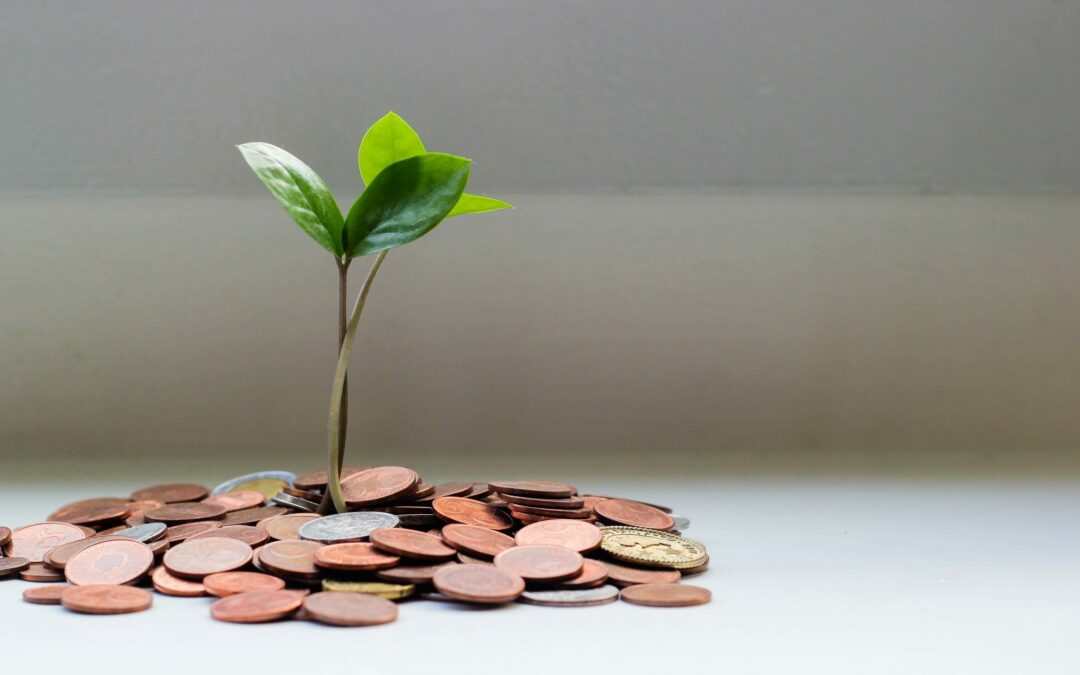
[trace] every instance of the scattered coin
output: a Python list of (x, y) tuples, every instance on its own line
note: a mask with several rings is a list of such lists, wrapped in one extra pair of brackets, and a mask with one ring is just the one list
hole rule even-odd
[(96, 525), (124, 519), (130, 513), (126, 502), (116, 502), (109, 498), (105, 498), (109, 501), (93, 500), (88, 500), (65, 507), (50, 516), (51, 520), (59, 521), (79, 525)]
[(61, 601), (64, 607), (72, 611), (93, 614), (115, 614), (136, 612), (146, 610), (151, 606), (153, 599), (150, 593), (142, 589), (129, 586), (111, 585), (91, 585), (87, 586), (69, 586), (61, 593)]
[(471, 555), (489, 559), (507, 549), (515, 547), (516, 543), (514, 538), (487, 528), (472, 525), (456, 524), (449, 524), (442, 528), (441, 535), (446, 542), (456, 549)]
[(438, 561), (445, 561), (454, 558), (456, 554), (456, 550), (446, 545), (440, 537), (416, 531), (396, 528), (381, 528), (373, 531), (370, 536), (371, 543), (381, 550), (397, 556), (421, 560)]
[(495, 530), (503, 530), (510, 529), (513, 525), (512, 519), (497, 508), (479, 501), (460, 497), (440, 497), (431, 502), (437, 515), (444, 521), (477, 526)]
[(264, 471), (239, 476), (224, 482), (215, 487), (210, 495), (214, 496), (234, 490), (252, 490), (260, 492), (268, 500), (285, 486), (291, 486), (296, 476), (292, 472), (282, 471)]
[(433, 577), (433, 584), (439, 592), (451, 598), (461, 601), (488, 604), (498, 604), (511, 602), (519, 597), (525, 590), (525, 582), (521, 577), (511, 572), (493, 566), (481, 565), (453, 565), (439, 570)]
[(29, 559), (22, 557), (0, 557), (0, 577), (3, 577), (17, 574), (28, 568), (31, 563)]
[(128, 517), (140, 515), (147, 511), (164, 505), (164, 502), (157, 500), (140, 500), (136, 501), (131, 501), (126, 503), (129, 513)]
[(158, 540), (166, 536), (167, 526), (163, 523), (146, 523), (146, 524), (128, 527), (114, 531), (112, 534), (116, 536), (129, 538), (146, 543)]
[(409, 584), (389, 583), (324, 579), (321, 584), (324, 591), (348, 593), (360, 593), (374, 595), (389, 600), (401, 599), (411, 596), (415, 591), (415, 585)]
[(398, 517), (392, 514), (377, 512), (348, 512), (323, 517), (301, 525), (298, 532), (302, 539), (330, 544), (366, 540), (375, 529), (396, 527), (400, 521)]
[(277, 577), (262, 573), (240, 571), (242, 572), (227, 572), (208, 575), (201, 582), (209, 594), (220, 597), (242, 593), (282, 590), (285, 586), (285, 581)]
[[(10, 542), (12, 533), (11, 529), (7, 527), (0, 526), (0, 547), (6, 546)], [(2, 556), (1, 552), (0, 556)]]
[(572, 520), (554, 519), (527, 525), (515, 534), (515, 540), (518, 545), (532, 545), (536, 544), (560, 546), (582, 553), (596, 549), (601, 543), (601, 532), (599, 528), (591, 524)]
[(577, 489), (569, 484), (541, 481), (499, 481), (488, 483), (489, 488), (501, 494), (548, 498), (571, 497), (577, 493)]
[(86, 533), (78, 526), (71, 524), (59, 522), (47, 522), (17, 528), (12, 531), (11, 539), (4, 551), (6, 556), (27, 558), (30, 562), (41, 562), (48, 551), (53, 548), (62, 544), (86, 538)]
[(514, 517), (521, 519), (527, 519), (531, 516), (547, 518), (576, 519), (588, 519), (594, 517), (593, 511), (589, 509), (556, 509), (526, 506), (511, 504), (509, 509)]
[(546, 508), (549, 509), (560, 509), (573, 510), (586, 508), (584, 499), (577, 497), (550, 498), (534, 497), (499, 493), (505, 502), (512, 505)]
[(682, 607), (706, 604), (711, 600), (711, 592), (707, 589), (701, 587), (681, 584), (641, 584), (624, 588), (622, 592), (622, 600), (635, 604), (657, 607)]
[[(295, 478), (292, 482), (294, 487), (304, 490), (322, 490), (326, 488), (328, 483), (327, 469), (320, 469), (320, 470), (309, 472)], [(365, 466), (351, 465), (346, 465), (341, 468), (339, 479), (343, 481), (348, 478), (360, 472), (369, 468)]]
[(151, 575), (152, 584), (157, 591), (165, 595), (180, 597), (201, 597), (207, 594), (205, 587), (200, 582), (183, 579), (171, 575), (163, 565), (153, 571)]
[(258, 623), (279, 620), (292, 614), (301, 607), (306, 592), (291, 590), (275, 590), (231, 595), (215, 601), (211, 607), (211, 614), (213, 618), (220, 621), (240, 623)]
[(674, 526), (674, 520), (670, 515), (658, 509), (641, 503), (618, 499), (610, 499), (597, 502), (592, 508), (596, 515), (608, 523), (612, 524), (660, 530), (668, 530)]
[(244, 542), (253, 548), (264, 544), (269, 538), (268, 532), (264, 529), (248, 525), (229, 525), (193, 535), (186, 540), (191, 541), (206, 537), (222, 537), (234, 539)]
[(257, 526), (266, 530), (271, 538), (277, 540), (300, 540), (298, 529), (304, 524), (320, 517), (315, 514), (290, 514), (286, 515), (276, 516), (260, 521)]
[(314, 552), (314, 561), (317, 566), (326, 569), (350, 571), (366, 571), (383, 569), (396, 566), (400, 561), (400, 557), (383, 553), (371, 543), (348, 543), (334, 544), (322, 547)]
[(223, 506), (198, 502), (186, 502), (184, 503), (168, 503), (161, 507), (147, 511), (143, 515), (147, 522), (160, 522), (171, 525), (207, 520), (221, 519), (226, 512)]
[(395, 620), (398, 614), (397, 606), (391, 601), (372, 595), (361, 593), (320, 592), (307, 596), (303, 601), (303, 606), (309, 616), (318, 622), (339, 626), (365, 626), (389, 623)]
[(642, 584), (653, 584), (658, 583), (665, 584), (678, 583), (682, 575), (679, 570), (669, 569), (645, 569), (618, 564), (610, 561), (601, 562), (607, 569), (610, 582), (621, 587)]
[(599, 561), (585, 558), (582, 570), (577, 576), (562, 581), (557, 584), (557, 590), (571, 590), (598, 587), (603, 584), (608, 580), (609, 574), (607, 567)]
[(704, 560), (701, 564), (694, 567), (680, 570), (683, 576), (686, 576), (699, 574), (707, 570), (709, 566), (709, 557), (707, 554)]
[(383, 466), (363, 470), (342, 481), (342, 490), (346, 503), (352, 507), (373, 505), (391, 501), (412, 491), (415, 485), (420, 481), (415, 471), (404, 467), (392, 466)]
[(422, 483), (401, 497), (402, 500), (409, 501), (414, 501), (425, 499), (430, 497), (434, 497), (435, 485), (425, 484)]
[(163, 562), (170, 573), (181, 578), (200, 580), (210, 574), (236, 570), (250, 562), (252, 557), (252, 547), (236, 539), (213, 537), (207, 537), (186, 541), (168, 550), (164, 555)]
[(201, 485), (190, 483), (175, 483), (151, 486), (137, 490), (131, 494), (131, 500), (153, 500), (160, 501), (166, 504), (185, 502), (196, 502), (206, 497), (209, 493), (208, 489)]
[(221, 521), (223, 525), (253, 525), (263, 520), (280, 515), (284, 515), (288, 513), (288, 509), (280, 507), (274, 506), (272, 507), (259, 507), (226, 513), (224, 517)]
[(546, 606), (579, 607), (607, 604), (618, 599), (620, 595), (619, 591), (616, 587), (609, 585), (604, 585), (596, 588), (579, 590), (526, 590), (521, 597), (522, 601), (531, 604)]
[(68, 586), (64, 584), (53, 584), (55, 585), (40, 586), (27, 589), (24, 591), (22, 596), (24, 601), (32, 604), (57, 605), (61, 604), (61, 595)]
[(129, 539), (121, 538), (113, 541), (104, 541), (87, 547), (73, 555), (64, 567), (64, 575), (70, 584), (79, 586), (96, 585), (123, 585), (133, 583), (144, 577), (153, 564), (154, 556), (150, 548), (144, 543)]
[(282, 490), (283, 493), (308, 501), (318, 503), (321, 501), (322, 495), (318, 493), (286, 486)]
[(200, 521), (184, 524), (171, 526), (167, 528), (165, 537), (170, 545), (176, 544), (182, 542), (195, 535), (222, 527), (221, 521)]
[(315, 553), (324, 546), (315, 541), (296, 541), (286, 540), (268, 543), (259, 550), (259, 561), (267, 570), (299, 576), (314, 577), (319, 577), (319, 570), (315, 565)]
[(550, 582), (565, 580), (580, 575), (584, 565), (584, 559), (578, 552), (558, 546), (531, 545), (527, 546), (518, 546), (498, 554), (493, 561), (496, 568), (511, 572), (527, 581)]
[(226, 512), (230, 512), (262, 506), (265, 501), (263, 494), (254, 490), (235, 490), (207, 497), (200, 503), (213, 505), (222, 507)]
[(663, 531), (634, 527), (609, 526), (602, 528), (602, 539), (601, 546), (605, 552), (620, 560), (640, 565), (676, 569), (692, 568), (701, 565), (706, 559), (705, 547), (700, 543)]
[(382, 581), (400, 584), (430, 584), (435, 573), (443, 567), (459, 563), (451, 561), (443, 563), (428, 565), (401, 565), (388, 569), (377, 571), (375, 577)]
[(19, 572), (20, 579), (30, 582), (42, 583), (63, 582), (65, 579), (62, 573), (48, 566), (41, 562), (30, 562), (26, 568)]
[(674, 523), (672, 530), (681, 531), (688, 529), (690, 526), (690, 520), (683, 516), (672, 513), (670, 515)]
[(459, 551), (457, 554), (457, 561), (463, 564), (482, 565), (492, 566), (493, 564), (492, 559), (474, 557)]
[(305, 512), (313, 513), (317, 511), (320, 505), (318, 501), (312, 501), (305, 499), (283, 492), (281, 492), (272, 497), (272, 502), (277, 505)]
[(90, 546), (103, 542), (109, 541), (126, 540), (127, 538), (110, 535), (98, 536), (74, 541), (66, 543), (51, 549), (45, 554), (42, 562), (52, 568), (59, 570), (63, 569), (72, 556)]
[(115, 507), (129, 504), (131, 500), (125, 498), (109, 497), (97, 498), (84, 499), (64, 505), (49, 515), (48, 520), (55, 522), (73, 522), (69, 519), (75, 514), (100, 507)]
[(473, 484), (465, 482), (449, 482), (435, 485), (431, 493), (415, 500), (419, 503), (429, 503), (435, 498), (447, 496), (467, 496), (473, 491)]

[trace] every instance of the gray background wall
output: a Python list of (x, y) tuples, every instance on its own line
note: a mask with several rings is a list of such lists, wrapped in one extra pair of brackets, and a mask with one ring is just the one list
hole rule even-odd
[(364, 127), (392, 107), (413, 122), (432, 148), (474, 156), (473, 191), (509, 197), (519, 210), (451, 221), (423, 241), (391, 255), (373, 293), (354, 369), (353, 452), (358, 461), (396, 461), (453, 475), (532, 467), (554, 476), (583, 470), (839, 476), (850, 473), (1059, 474), (1080, 469), (1080, 197), (1080, 2), (902, 2), (758, 2), (10, 3), (0, 26), (0, 450), (6, 475), (146, 469), (148, 457), (181, 470), (212, 461), (215, 473), (277, 465), (303, 470), (321, 462), (326, 400), (334, 353), (334, 272), (331, 262), (297, 230), (249, 172), (232, 146), (251, 139), (275, 142), (315, 165), (347, 204), (359, 189), (354, 154)]

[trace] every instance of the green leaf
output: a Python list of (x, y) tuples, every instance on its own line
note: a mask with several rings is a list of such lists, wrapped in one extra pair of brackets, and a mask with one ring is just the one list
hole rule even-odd
[(342, 242), (343, 220), (339, 207), (325, 182), (309, 167), (296, 157), (282, 149), (267, 143), (255, 142), (238, 146), (246, 161), (259, 178), (301, 228), (325, 249), (339, 257), (345, 252)]
[(464, 194), (448, 215), (448, 217), (472, 213), (480, 213), (514, 208), (511, 204), (497, 199), (480, 195)]
[(469, 159), (441, 153), (427, 153), (396, 162), (382, 171), (355, 202), (346, 219), (346, 236), (350, 244), (348, 256), (357, 257), (401, 246), (417, 239), (427, 233), (446, 217), (461, 197), (468, 179), (470, 164)]
[(360, 173), (365, 185), (371, 185), (379, 173), (392, 164), (401, 160), (424, 154), (426, 150), (418, 134), (400, 116), (393, 112), (389, 112), (370, 127), (362, 139), (358, 152), (358, 161)]

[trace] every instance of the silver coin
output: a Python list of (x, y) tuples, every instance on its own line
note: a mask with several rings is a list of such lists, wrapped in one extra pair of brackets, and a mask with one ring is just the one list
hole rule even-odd
[(690, 520), (683, 516), (673, 513), (669, 514), (674, 521), (674, 524), (672, 530), (682, 531), (690, 527)]
[(127, 528), (111, 533), (115, 536), (127, 537), (145, 543), (155, 541), (165, 536), (167, 526), (163, 523), (157, 522), (153, 522)]
[(320, 504), (282, 492), (274, 496), (271, 500), (275, 504), (304, 512), (312, 513), (318, 510)]
[(553, 590), (525, 591), (521, 597), (522, 601), (527, 603), (546, 606), (579, 607), (605, 604), (615, 601), (619, 596), (619, 590), (613, 585), (604, 585), (596, 588), (577, 590)]
[(261, 471), (236, 477), (218, 485), (211, 493), (212, 496), (227, 492), (239, 485), (246, 482), (257, 480), (275, 479), (285, 481), (291, 488), (296, 477), (295, 473), (284, 471)]
[(398, 517), (392, 514), (377, 512), (348, 512), (323, 517), (303, 524), (298, 530), (299, 538), (328, 544), (333, 543), (363, 541), (376, 529), (397, 527), (400, 521)]

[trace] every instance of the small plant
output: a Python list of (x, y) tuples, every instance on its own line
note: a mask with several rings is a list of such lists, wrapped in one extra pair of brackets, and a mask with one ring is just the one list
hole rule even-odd
[[(450, 154), (427, 152), (418, 134), (399, 116), (391, 111), (369, 128), (359, 145), (358, 164), (365, 187), (344, 218), (328, 186), (310, 167), (288, 152), (270, 144), (258, 142), (238, 146), (249, 166), (295, 221), (313, 239), (333, 255), (338, 269), (338, 325), (339, 357), (332, 387), (328, 427), (328, 486), (319, 513), (346, 510), (339, 478), (344, 457), (348, 407), (347, 364), (359, 321), (374, 279), (389, 250), (421, 238), (447, 217), (512, 208), (510, 204), (493, 198), (464, 193), (470, 170), (470, 160)], [(346, 316), (347, 276), (352, 259), (375, 254), (350, 315)]]

